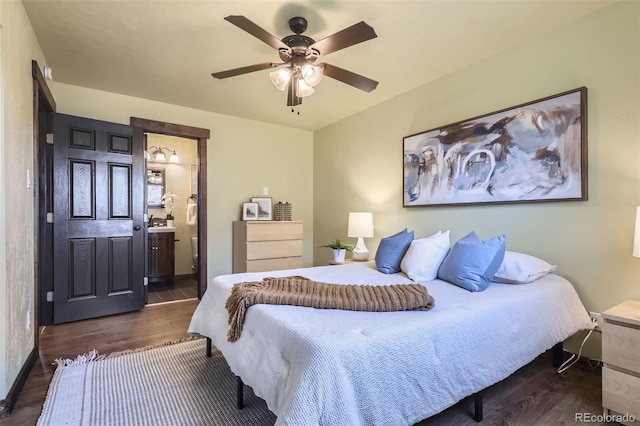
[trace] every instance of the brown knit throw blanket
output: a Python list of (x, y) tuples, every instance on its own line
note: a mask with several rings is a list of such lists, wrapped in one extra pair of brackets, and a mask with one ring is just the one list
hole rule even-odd
[(434, 300), (425, 287), (419, 284), (367, 285), (346, 285), (317, 282), (301, 276), (288, 276), (290, 277), (264, 278), (262, 281), (235, 283), (225, 305), (229, 315), (228, 322), (230, 326), (228, 334), (228, 341), (233, 342), (240, 338), (247, 309), (254, 304), (274, 304), (303, 306), (317, 308), (380, 312), (411, 310), (430, 310), (434, 305)]

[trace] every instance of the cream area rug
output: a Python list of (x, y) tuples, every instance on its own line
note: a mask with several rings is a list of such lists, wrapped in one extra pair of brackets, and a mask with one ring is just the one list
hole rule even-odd
[(264, 401), (254, 395), (250, 388), (245, 385), (244, 396), (245, 407), (239, 411), (236, 406), (236, 378), (230, 370), (220, 352), (213, 347), (212, 358), (206, 358), (205, 339), (198, 339), (149, 349), (100, 356), (95, 351), (72, 360), (59, 360), (39, 419), (38, 425), (206, 425), (245, 425), (272, 426), (277, 418), (268, 410)]

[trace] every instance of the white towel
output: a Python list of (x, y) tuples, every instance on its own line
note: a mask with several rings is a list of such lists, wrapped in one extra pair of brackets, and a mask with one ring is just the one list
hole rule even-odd
[(197, 204), (195, 203), (188, 203), (187, 205), (186, 224), (189, 225), (197, 225)]

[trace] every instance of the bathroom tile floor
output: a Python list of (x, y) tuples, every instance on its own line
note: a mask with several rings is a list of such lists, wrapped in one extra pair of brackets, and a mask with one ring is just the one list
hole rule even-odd
[(162, 282), (149, 284), (148, 295), (148, 304), (158, 303), (197, 298), (197, 281), (194, 279), (184, 279), (180, 280), (176, 280), (174, 283), (166, 282)]

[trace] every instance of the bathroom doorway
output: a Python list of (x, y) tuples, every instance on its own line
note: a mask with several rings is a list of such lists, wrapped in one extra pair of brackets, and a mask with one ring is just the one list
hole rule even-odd
[(147, 132), (145, 135), (146, 183), (148, 226), (147, 263), (147, 305), (198, 298), (198, 220), (197, 215), (198, 199), (198, 162), (197, 141), (189, 138)]
[[(194, 279), (197, 284), (197, 297), (201, 298), (207, 287), (207, 170), (206, 166), (207, 150), (207, 143), (210, 137), (210, 130), (206, 129), (135, 117), (131, 117), (130, 122), (135, 134), (158, 135), (169, 136), (184, 139), (196, 148), (196, 160), (194, 168), (190, 162), (188, 170), (190, 186), (188, 198), (195, 193), (197, 200), (175, 196), (173, 209), (183, 209), (186, 215), (187, 202), (196, 201), (195, 208), (191, 207), (197, 214), (196, 225), (189, 225), (196, 228), (196, 240), (189, 238), (189, 243), (182, 241), (177, 242), (173, 239), (164, 238), (163, 241), (168, 244), (172, 244), (175, 252), (175, 243), (179, 243), (178, 250), (181, 256), (192, 257), (193, 249), (197, 254), (196, 270), (191, 274), (181, 274), (178, 270), (178, 278), (184, 278), (180, 275), (190, 275), (194, 278), (183, 277), (187, 279)], [(150, 156), (158, 151), (164, 152), (166, 164), (171, 164), (174, 148), (170, 151), (161, 148), (170, 148), (165, 145), (156, 146), (154, 150), (146, 152)], [(154, 144), (148, 141), (145, 146), (150, 149)], [(176, 224), (176, 215), (172, 213), (175, 226)], [(165, 227), (167, 213), (163, 211), (164, 215)], [(152, 247), (147, 246), (147, 255)], [(163, 220), (163, 216), (152, 218)], [(182, 216), (184, 222), (186, 226), (186, 216)], [(147, 297), (149, 294), (149, 287), (147, 283)], [(179, 159), (180, 155), (177, 150), (175, 153)], [(146, 163), (147, 167), (153, 163)], [(148, 195), (145, 191), (145, 200)], [(170, 282), (164, 284), (171, 286)], [(168, 262), (162, 262), (165, 266)], [(147, 232), (147, 236), (152, 235)]]

